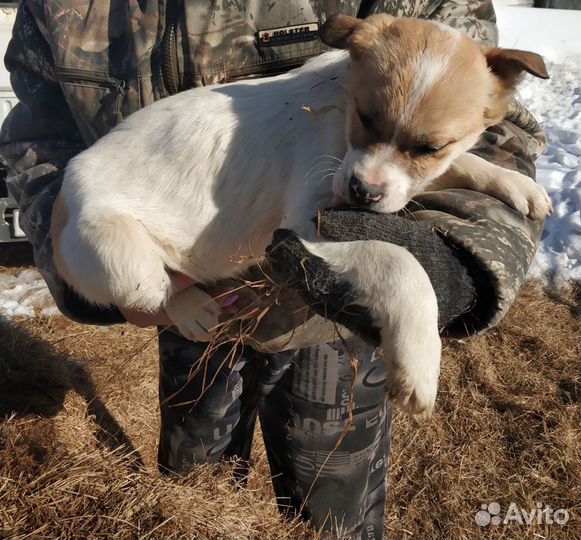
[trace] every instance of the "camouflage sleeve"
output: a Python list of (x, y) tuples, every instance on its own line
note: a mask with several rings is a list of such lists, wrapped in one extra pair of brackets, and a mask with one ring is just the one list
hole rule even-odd
[(492, 0), (432, 0), (420, 16), (441, 22), (462, 31), (475, 40), (483, 44), (493, 46), (497, 45), (498, 41), (498, 32), (496, 24), (496, 18)]
[(0, 153), (10, 167), (7, 183), (8, 191), (20, 206), (20, 225), (25, 232), (34, 249), (35, 261), (46, 282), (60, 310), (72, 318), (87, 322), (106, 322), (112, 318), (118, 320), (118, 315), (83, 306), (65, 285), (56, 272), (52, 257), (52, 246), (49, 232), (52, 204), (60, 188), (63, 168), (70, 159), (85, 148), (83, 141), (56, 78), (50, 48), (35, 19), (25, 4), (21, 1), (4, 63), (11, 74), (11, 83), (19, 102), (12, 110), (3, 124), (0, 134)]
[(364, 11), (369, 14), (376, 13), (387, 13), (399, 17), (416, 17), (430, 19), (441, 22), (460, 30), (479, 42), (488, 45), (496, 45), (498, 41), (498, 34), (496, 24), (496, 19), (492, 0), (376, 0), (369, 11)]
[[(445, 236), (457, 247), (469, 253), (474, 261), (489, 279), (491, 298), (480, 299), (480, 307), (485, 307), (487, 313), (478, 313), (478, 319), (469, 314), (460, 322), (465, 328), (454, 328), (456, 334), (466, 329), (470, 332), (481, 332), (496, 325), (503, 317), (513, 302), (534, 257), (543, 227), (544, 222), (530, 220), (493, 197), (469, 190), (451, 189), (435, 192), (427, 192), (415, 198), (417, 205), (412, 213), (415, 219), (427, 221), (439, 232)], [(517, 171), (534, 179), (536, 173), (534, 161), (544, 148), (544, 136), (532, 128), (530, 133), (507, 119), (486, 131), (471, 152), (499, 166)]]
[[(435, 232), (447, 238), (449, 243), (468, 256), (463, 259), (468, 260), (481, 281), (475, 305), (446, 329), (446, 336), (460, 337), (483, 332), (496, 325), (504, 316), (512, 304), (532, 261), (543, 226), (543, 222), (530, 220), (498, 200), (482, 193), (460, 189), (420, 193), (408, 207), (410, 219), (428, 222)], [(298, 291), (285, 289), (269, 296), (263, 303), (269, 310), (251, 336), (251, 342), (256, 349), (269, 352), (308, 347), (337, 339), (337, 330), (344, 337), (350, 335), (348, 330), (306, 309)], [(518, 171), (533, 178), (535, 174), (534, 159), (543, 148), (543, 138), (534, 136), (539, 126), (520, 110), (519, 123), (529, 128), (530, 132), (506, 120), (486, 131), (472, 151), (476, 154), (500, 166)], [(265, 271), (264, 267), (260, 272), (250, 273), (247, 279), (250, 283), (258, 281)]]

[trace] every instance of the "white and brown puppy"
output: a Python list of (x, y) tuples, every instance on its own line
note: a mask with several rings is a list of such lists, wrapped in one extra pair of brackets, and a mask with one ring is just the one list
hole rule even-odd
[[(310, 240), (306, 247), (323, 258), (360, 292), (359, 302), (369, 308), (381, 332), (383, 352), (388, 369), (388, 391), (393, 400), (412, 414), (429, 415), (435, 403), (441, 350), (435, 294), (423, 269), (405, 249), (383, 242), (326, 243), (317, 239), (308, 219), (336, 197), (383, 212), (398, 211), (419, 191), (441, 187), (462, 187), (487, 192), (533, 218), (543, 218), (550, 210), (550, 203), (543, 189), (527, 178), (466, 153), (486, 127), (502, 120), (522, 71), (546, 78), (542, 58), (532, 53), (481, 48), (457, 31), (430, 22), (379, 15), (362, 20), (341, 16), (331, 17), (322, 29), (322, 39), (331, 46), (349, 50), (326, 53), (294, 71), (275, 77), (191, 90), (160, 101), (130, 116), (125, 122), (69, 163), (53, 212), (52, 233), (55, 263), (62, 277), (86, 299), (97, 304), (152, 311), (164, 308), (185, 337), (207, 340), (220, 312), (216, 302), (197, 287), (173, 295), (172, 272), (180, 272), (204, 284), (235, 275), (263, 254), (276, 227), (294, 228)], [(322, 155), (343, 158), (332, 182), (305, 181)]]

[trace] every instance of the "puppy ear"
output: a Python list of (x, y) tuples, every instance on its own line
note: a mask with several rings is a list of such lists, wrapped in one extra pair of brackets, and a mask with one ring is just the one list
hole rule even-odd
[(329, 17), (320, 30), (320, 36), (323, 42), (332, 47), (342, 49), (348, 49), (352, 57), (357, 58), (363, 56), (379, 34), (387, 32), (388, 28), (396, 18), (386, 14), (378, 14), (372, 15), (363, 20), (358, 18), (335, 14)]
[(359, 26), (363, 19), (337, 14), (332, 14), (321, 27), (319, 35), (323, 43), (331, 47), (341, 49), (345, 49), (349, 47), (348, 39), (352, 34), (355, 29)]
[(525, 72), (543, 79), (549, 78), (545, 64), (541, 56), (535, 53), (525, 51), (492, 47), (487, 47), (482, 49), (489, 68), (495, 80), (494, 90), (491, 96), (491, 101), (484, 114), (487, 126), (496, 124), (504, 118), (510, 102), (514, 96), (517, 86)]
[(536, 53), (512, 49), (488, 48), (483, 51), (492, 72), (498, 77), (512, 83), (516, 84), (525, 71), (537, 77), (544, 79), (549, 78), (545, 64), (542, 57)]

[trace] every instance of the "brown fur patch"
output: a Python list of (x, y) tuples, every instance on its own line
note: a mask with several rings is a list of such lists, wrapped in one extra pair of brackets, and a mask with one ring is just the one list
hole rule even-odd
[(361, 20), (356, 18), (338, 14), (332, 14), (326, 21), (320, 29), (320, 38), (322, 42), (331, 47), (342, 49), (347, 48), (348, 44), (348, 39), (357, 26), (360, 24)]
[(484, 47), (482, 51), (486, 58), (489, 67), (494, 77), (494, 88), (492, 93), (489, 107), (485, 110), (485, 116), (487, 127), (500, 122), (507, 112), (509, 104), (513, 97), (516, 86), (520, 81), (525, 71), (544, 79), (549, 78), (543, 59), (535, 53), (517, 50)]

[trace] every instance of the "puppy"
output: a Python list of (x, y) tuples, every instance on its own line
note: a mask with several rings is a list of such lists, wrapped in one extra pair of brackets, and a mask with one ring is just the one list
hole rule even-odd
[[(91, 303), (151, 311), (163, 308), (186, 338), (208, 341), (220, 311), (217, 303), (197, 286), (174, 295), (171, 273), (180, 272), (205, 285), (237, 274), (263, 254), (275, 229), (282, 226), (299, 231), (311, 252), (321, 257), (359, 291), (359, 303), (368, 308), (381, 331), (383, 355), (388, 369), (388, 392), (394, 403), (423, 418), (432, 411), (436, 396), (441, 349), (437, 325), (437, 302), (428, 278), (418, 262), (404, 248), (381, 242), (328, 243), (318, 239), (309, 219), (317, 210), (342, 200), (381, 212), (396, 212), (421, 190), (457, 187), (479, 190), (498, 198), (533, 219), (543, 218), (550, 210), (550, 202), (544, 190), (527, 177), (495, 166), (467, 152), (485, 129), (503, 119), (518, 80), (525, 71), (546, 79), (545, 65), (539, 55), (518, 51), (482, 48), (461, 33), (437, 23), (379, 15), (364, 20), (333, 15), (321, 29), (322, 41), (339, 50), (323, 54), (297, 70), (275, 77), (190, 90), (157, 102), (133, 115), (69, 163), (53, 210), (52, 237), (55, 264), (63, 279)], [(331, 182), (308, 180), (323, 156), (342, 158)]]

